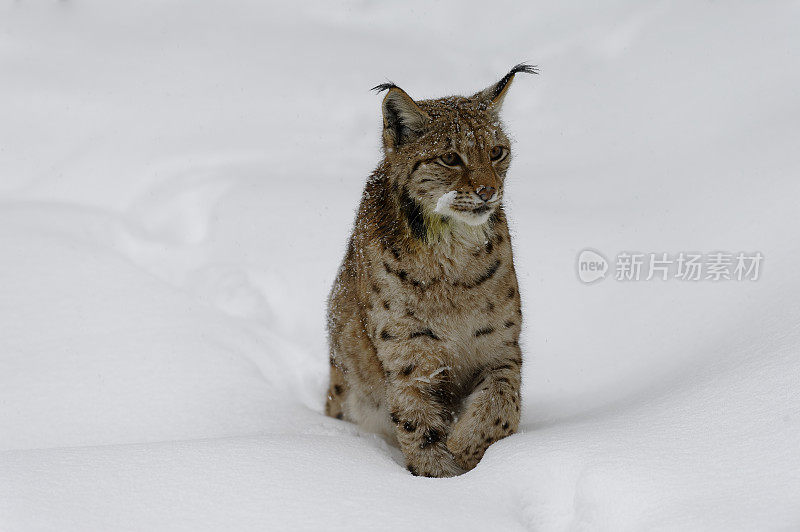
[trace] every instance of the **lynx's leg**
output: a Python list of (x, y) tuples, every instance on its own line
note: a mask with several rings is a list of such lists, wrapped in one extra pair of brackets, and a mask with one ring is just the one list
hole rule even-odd
[(507, 357), (486, 368), (479, 376), (472, 393), (465, 399), (461, 415), (453, 427), (447, 441), (447, 447), (453, 454), (458, 465), (466, 470), (474, 468), (481, 459), (490, 444), (515, 432), (518, 428), (520, 416), (520, 378), (521, 356), (518, 344), (506, 346), (512, 351)]
[(335, 365), (333, 358), (331, 358), (330, 369), (330, 381), (325, 409), (326, 415), (339, 419), (343, 419), (344, 415), (344, 402), (347, 396), (348, 389), (343, 372), (340, 368)]
[(448, 368), (443, 367), (435, 351), (419, 351), (406, 348), (394, 349), (388, 365), (390, 369), (387, 396), (390, 409), (390, 417), (395, 426), (397, 439), (406, 459), (407, 468), (412, 474), (431, 477), (448, 477), (457, 475), (463, 472), (456, 464), (445, 444), (450, 422), (449, 410), (443, 409), (439, 399), (450, 384)]

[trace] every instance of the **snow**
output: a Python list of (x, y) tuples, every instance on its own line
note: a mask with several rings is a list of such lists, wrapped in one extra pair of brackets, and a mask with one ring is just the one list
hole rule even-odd
[[(797, 2), (734, 4), (613, 1), (597, 5), (546, 3), (403, 4), (358, 1), (308, 4), (66, 1), (8, 3), (0, 9), (0, 99), (0, 324), (0, 530), (192, 529), (605, 529), (791, 529), (800, 526), (800, 279), (799, 157), (796, 147), (800, 122)], [(481, 90), (523, 59), (540, 66), (541, 76), (518, 76), (504, 104), (503, 119), (515, 142), (506, 196), (525, 315), (522, 425), (520, 433), (491, 446), (477, 469), (454, 479), (420, 479), (407, 474), (399, 452), (378, 437), (322, 414), (327, 372), (324, 302), (340, 261), (363, 184), (379, 159), (380, 101), (368, 89), (389, 77), (417, 99)], [(757, 282), (614, 281), (613, 272), (589, 286), (576, 277), (576, 257), (588, 247), (611, 258), (619, 252), (760, 251), (764, 268)]]

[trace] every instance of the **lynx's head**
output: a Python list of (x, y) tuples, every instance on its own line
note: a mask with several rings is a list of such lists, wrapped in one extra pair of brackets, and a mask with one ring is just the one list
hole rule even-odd
[(506, 173), (511, 159), (510, 141), (503, 131), (499, 116), (500, 107), (517, 72), (538, 73), (535, 67), (524, 64), (516, 66), (497, 83), (469, 97), (458, 96), (416, 101), (394, 84), (383, 84), (374, 88), (379, 91), (388, 91), (383, 101), (383, 143), (386, 161), (392, 169), (391, 173), (400, 196), (400, 204), (410, 219), (422, 217), (427, 225), (439, 223), (463, 223), (473, 226), (479, 226), (487, 222), (502, 200)]

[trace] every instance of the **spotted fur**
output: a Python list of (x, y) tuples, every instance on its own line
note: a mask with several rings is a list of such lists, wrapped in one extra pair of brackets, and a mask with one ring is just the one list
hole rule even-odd
[(411, 474), (436, 477), (452, 476), (475, 467), (490, 444), (516, 431), (520, 416), (520, 370), (523, 357), (518, 343), (522, 318), (510, 237), (502, 202), (505, 178), (511, 158), (510, 144), (497, 114), (516, 72), (535, 73), (533, 66), (518, 65), (498, 82), (473, 96), (416, 101), (394, 84), (379, 85), (376, 90), (387, 91), (383, 103), (383, 161), (367, 181), (347, 251), (329, 298), (328, 317), (331, 368), (326, 413), (383, 434), (400, 445)]

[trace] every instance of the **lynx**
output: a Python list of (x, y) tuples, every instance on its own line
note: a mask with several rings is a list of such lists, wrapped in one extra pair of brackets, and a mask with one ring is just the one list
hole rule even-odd
[(538, 73), (533, 65), (519, 64), (491, 87), (466, 98), (457, 96), (417, 101), (391, 82), (374, 88), (379, 92), (387, 91), (382, 103), (384, 158), (366, 184), (347, 251), (328, 300), (328, 324), (330, 351), (330, 381), (325, 412), (330, 416), (354, 422), (369, 431), (382, 433), (402, 449), (408, 470), (414, 475), (445, 477), (457, 475), (476, 467), (489, 445), (517, 431), (520, 417), (520, 374), (522, 359), (519, 338), (522, 320), (520, 299), (508, 227), (502, 204), (505, 178), (511, 159), (510, 143), (497, 116), (516, 73)]

